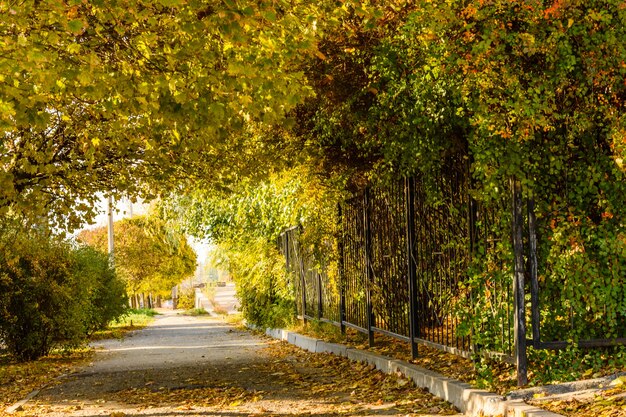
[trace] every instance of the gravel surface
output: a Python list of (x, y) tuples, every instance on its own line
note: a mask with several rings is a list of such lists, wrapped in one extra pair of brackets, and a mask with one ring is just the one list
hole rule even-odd
[(208, 416), (227, 417), (250, 416), (366, 416), (449, 415), (456, 414), (450, 405), (420, 390), (406, 386), (406, 382), (348, 362), (344, 359), (306, 353), (285, 344), (239, 330), (217, 318), (193, 317), (167, 314), (159, 317), (151, 325), (122, 340), (109, 340), (96, 343), (98, 350), (94, 362), (80, 372), (61, 380), (56, 384), (43, 390), (17, 414), (24, 416), (165, 416)]

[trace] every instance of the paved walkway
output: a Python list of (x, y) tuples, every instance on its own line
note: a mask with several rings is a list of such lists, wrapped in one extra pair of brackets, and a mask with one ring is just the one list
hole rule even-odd
[(25, 406), (22, 415), (55, 416), (216, 416), (220, 417), (289, 415), (294, 416), (356, 416), (379, 415), (390, 416), (455, 414), (448, 404), (414, 388), (393, 376), (386, 376), (341, 358), (306, 353), (296, 348), (239, 330), (216, 318), (190, 317), (169, 314), (158, 317), (153, 324), (125, 339), (101, 342), (94, 363), (80, 372), (45, 390)]
[(238, 301), (236, 297), (236, 292), (235, 283), (229, 282), (223, 287), (215, 287), (215, 294), (214, 299), (215, 303), (221, 307), (230, 314), (236, 313), (238, 310)]

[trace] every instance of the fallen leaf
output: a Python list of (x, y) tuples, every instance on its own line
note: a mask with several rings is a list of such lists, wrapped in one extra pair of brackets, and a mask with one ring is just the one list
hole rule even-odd
[(621, 376), (611, 381), (609, 385), (613, 387), (620, 387), (626, 384), (626, 376)]

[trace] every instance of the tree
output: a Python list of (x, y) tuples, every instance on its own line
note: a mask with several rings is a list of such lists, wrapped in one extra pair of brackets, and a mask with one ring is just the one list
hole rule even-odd
[(285, 113), (312, 93), (294, 62), (316, 51), (318, 5), (305, 1), (283, 3), (229, 0), (210, 4), (194, 0), (131, 1), (93, 2), (43, 0), (18, 4), (6, 3), (0, 6), (0, 75), (0, 215), (11, 211), (33, 217), (48, 216), (50, 221), (74, 228), (91, 215), (95, 191), (153, 194), (156, 190), (199, 178), (219, 184), (232, 178), (231, 165), (221, 163), (233, 150), (230, 140), (240, 137), (244, 144), (250, 139), (249, 126), (256, 124), (268, 125), (283, 121)]
[[(115, 247), (114, 258), (115, 266), (121, 276), (125, 279), (128, 292), (132, 295), (147, 293), (165, 296), (170, 295), (171, 288), (195, 272), (196, 260), (195, 253), (183, 235), (174, 231), (157, 218), (137, 216), (129, 219), (125, 219), (115, 222)], [(78, 236), (79, 240), (103, 252), (107, 251), (107, 231), (105, 227), (82, 231)]]
[[(624, 169), (626, 120), (626, 48), (621, 40), (626, 37), (626, 8), (619, 1), (495, 1), (408, 2), (396, 1), (353, 8), (344, 22), (344, 31), (328, 33), (319, 48), (328, 59), (309, 66), (317, 95), (299, 113), (300, 135), (323, 150), (324, 161), (343, 162), (350, 168), (359, 168), (365, 179), (394, 179), (399, 173), (416, 174), (427, 183), (456, 168), (470, 174), (471, 198), (507, 220), (510, 178), (521, 180), (524, 196), (534, 199), (538, 226), (542, 316), (551, 325), (542, 328), (543, 335), (552, 339), (569, 340), (622, 335), (626, 318), (623, 297), (626, 290), (624, 222), (626, 218)], [(510, 288), (511, 273), (490, 266), (489, 261), (511, 259), (511, 245), (501, 244), (490, 255), (474, 256), (469, 281), (473, 294), (488, 293), (489, 283), (497, 282)], [(493, 231), (503, 243), (510, 241), (510, 223), (503, 221)], [(428, 202), (445, 203), (436, 186), (426, 187)], [(486, 318), (479, 305), (473, 312), (477, 323)], [(503, 311), (507, 300), (498, 306)]]
[(237, 293), (243, 313), (247, 320), (260, 325), (281, 326), (292, 320), (293, 306), (293, 282), (285, 273), (284, 258), (277, 243), (280, 235), (287, 228), (301, 224), (305, 226), (305, 244), (318, 249), (318, 253), (330, 254), (318, 246), (332, 240), (336, 219), (334, 215), (339, 196), (326, 187), (305, 168), (299, 167), (269, 176), (265, 181), (242, 181), (237, 188), (226, 194), (198, 190), (194, 195), (176, 196), (161, 202), (160, 209), (163, 217), (174, 222), (186, 232), (199, 238), (211, 241), (217, 247), (213, 253), (215, 265), (226, 265), (237, 286)]
[[(435, 181), (454, 169), (468, 176), (471, 197), (503, 221), (490, 227), (501, 243), (510, 240), (509, 180), (514, 177), (522, 182), (524, 196), (535, 199), (540, 239), (539, 256), (543, 282), (543, 314), (556, 322), (552, 335), (557, 338), (613, 336), (623, 329), (624, 293), (624, 222), (626, 218), (624, 169), (626, 120), (626, 45), (626, 10), (619, 1), (485, 1), (415, 2), (399, 1), (344, 2), (326, 15), (337, 23), (326, 25), (318, 46), (319, 56), (307, 56), (299, 63), (315, 93), (292, 111), (295, 122), (293, 131), (274, 129), (275, 142), (298, 149), (293, 164), (304, 165), (327, 180), (325, 186), (358, 190), (370, 181), (398, 179), (399, 174), (417, 174), (425, 182), (426, 200), (436, 206), (446, 201)], [(241, 233), (226, 238), (232, 255), (238, 251), (232, 241), (255, 242), (259, 237), (254, 228), (262, 229), (271, 222), (258, 218), (258, 206), (243, 196), (228, 203), (206, 199), (208, 234), (230, 228)], [(511, 274), (492, 265), (507, 262), (512, 250), (505, 242), (485, 256), (474, 256), (470, 279), (473, 292), (485, 291), (490, 280), (509, 287)], [(316, 211), (325, 204), (297, 194), (295, 204)], [(279, 225), (286, 225), (280, 211), (264, 210)], [(250, 229), (238, 221), (238, 212), (256, 220)], [(250, 246), (261, 260), (269, 246)], [(242, 187), (232, 185), (227, 191), (240, 194), (247, 184), (241, 180)], [(275, 175), (288, 177), (303, 171), (294, 170)], [(577, 319), (567, 322), (573, 310)]]

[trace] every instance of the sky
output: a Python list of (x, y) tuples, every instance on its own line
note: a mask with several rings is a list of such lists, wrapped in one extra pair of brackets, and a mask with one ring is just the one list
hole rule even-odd
[[(131, 211), (133, 215), (141, 215), (146, 214), (149, 207), (149, 205), (140, 201), (137, 203), (132, 203), (129, 199), (125, 198), (114, 202), (114, 222), (121, 219), (131, 217)], [(88, 229), (105, 226), (107, 225), (107, 199), (104, 195), (101, 196), (97, 205), (98, 211), (99, 213), (95, 220), (95, 223), (90, 225), (85, 225), (84, 228)]]

